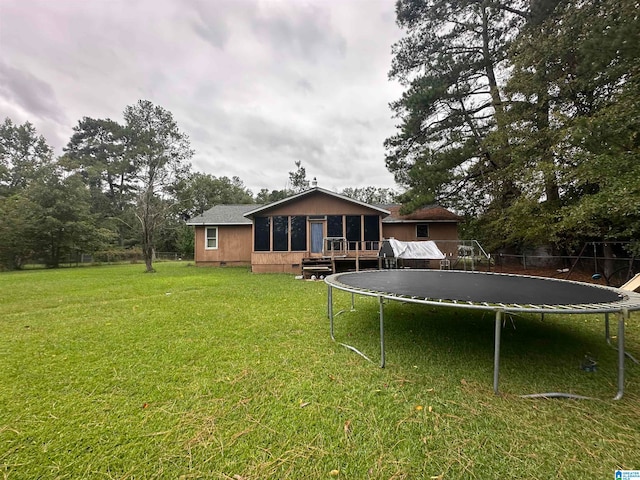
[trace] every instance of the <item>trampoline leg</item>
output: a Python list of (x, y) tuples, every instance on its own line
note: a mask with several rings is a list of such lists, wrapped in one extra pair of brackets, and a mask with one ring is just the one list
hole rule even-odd
[(355, 311), (355, 295), (353, 292), (351, 295), (351, 311)]
[(624, 310), (618, 313), (618, 337), (617, 341), (618, 353), (618, 390), (617, 394), (614, 398), (614, 400), (619, 400), (623, 397), (624, 391), (624, 368), (625, 356), (624, 333), (624, 323), (629, 314), (627, 310)]
[[(614, 346), (611, 341), (610, 333), (609, 314), (605, 312), (605, 338), (608, 344), (613, 347), (617, 349), (618, 348)], [(639, 362), (631, 353), (625, 351), (625, 355), (636, 364), (640, 364), (640, 360)]]
[(335, 340), (334, 336), (333, 307), (332, 288), (329, 284), (328, 289), (328, 315), (330, 322), (330, 332), (331, 338), (334, 342)]
[(379, 296), (379, 307), (380, 329), (380, 335), (381, 355), (381, 359), (380, 368), (385, 368), (385, 355), (384, 332), (384, 301), (382, 296)]
[(494, 392), (497, 396), (499, 393), (498, 387), (499, 381), (499, 371), (500, 349), (500, 341), (502, 325), (502, 319), (503, 313), (500, 309), (496, 311), (495, 326), (495, 330), (494, 363), (494, 377), (493, 384)]

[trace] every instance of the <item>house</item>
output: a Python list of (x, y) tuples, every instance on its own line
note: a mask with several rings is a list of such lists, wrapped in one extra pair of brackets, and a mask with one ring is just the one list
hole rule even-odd
[(457, 226), (461, 218), (441, 207), (428, 207), (406, 216), (399, 215), (399, 205), (372, 205), (317, 187), (266, 205), (218, 205), (186, 222), (195, 229), (195, 264), (201, 266), (248, 265), (255, 273), (280, 272), (299, 274), (304, 271), (324, 272), (377, 266), (380, 244), (383, 239), (392, 237), (405, 241), (430, 240), (443, 241), (442, 251), (451, 255), (457, 247)]

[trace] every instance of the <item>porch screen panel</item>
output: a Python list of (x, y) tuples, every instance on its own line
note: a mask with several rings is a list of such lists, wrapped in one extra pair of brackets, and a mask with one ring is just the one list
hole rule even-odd
[(288, 223), (289, 217), (285, 216), (273, 216), (273, 251), (288, 251)]
[(348, 215), (346, 218), (346, 237), (347, 241), (352, 242), (357, 242), (361, 241), (361, 216)]
[(379, 217), (374, 215), (368, 215), (364, 217), (364, 241), (370, 241), (372, 242), (380, 240)]
[(344, 233), (343, 232), (343, 219), (342, 215), (328, 215), (327, 218), (327, 237), (343, 237)]
[(307, 222), (307, 216), (291, 216), (291, 251), (307, 251), (307, 234), (306, 230)]
[(270, 238), (270, 217), (255, 217), (254, 222), (254, 247), (255, 251), (270, 251), (271, 247)]

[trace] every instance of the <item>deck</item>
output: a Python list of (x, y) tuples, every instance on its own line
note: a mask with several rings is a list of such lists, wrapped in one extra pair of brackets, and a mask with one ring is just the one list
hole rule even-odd
[(325, 276), (335, 273), (350, 271), (359, 271), (363, 269), (377, 269), (381, 268), (381, 260), (378, 255), (381, 242), (377, 241), (348, 241), (344, 238), (338, 237), (330, 237), (324, 239), (322, 256), (316, 256), (303, 258), (302, 263), (302, 273), (304, 278), (310, 278), (314, 275), (317, 277)]

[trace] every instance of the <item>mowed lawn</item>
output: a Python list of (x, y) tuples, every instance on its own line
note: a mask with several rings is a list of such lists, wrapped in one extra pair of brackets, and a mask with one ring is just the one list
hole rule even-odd
[[(615, 469), (640, 469), (640, 367), (628, 361), (625, 398), (613, 402), (616, 389), (616, 352), (605, 343), (602, 316), (516, 316), (507, 318), (503, 336), (501, 396), (492, 394), (493, 315), (394, 303), (386, 306), (387, 368), (383, 369), (334, 342), (329, 337), (325, 283), (296, 280), (290, 275), (255, 275), (242, 268), (197, 268), (184, 263), (159, 263), (155, 274), (144, 274), (142, 265), (131, 265), (0, 273), (0, 479), (265, 479), (269, 478), (416, 479), (613, 479)], [(376, 299), (356, 298), (356, 312), (347, 311), (336, 318), (336, 338), (365, 352), (375, 362), (380, 358)], [(596, 400), (522, 399), (520, 393), (562, 391), (594, 396)], [(627, 349), (640, 358), (640, 315), (636, 312), (627, 323)], [(335, 292), (336, 309), (350, 309), (350, 294)], [(579, 369), (585, 354), (599, 361), (595, 373)]]

